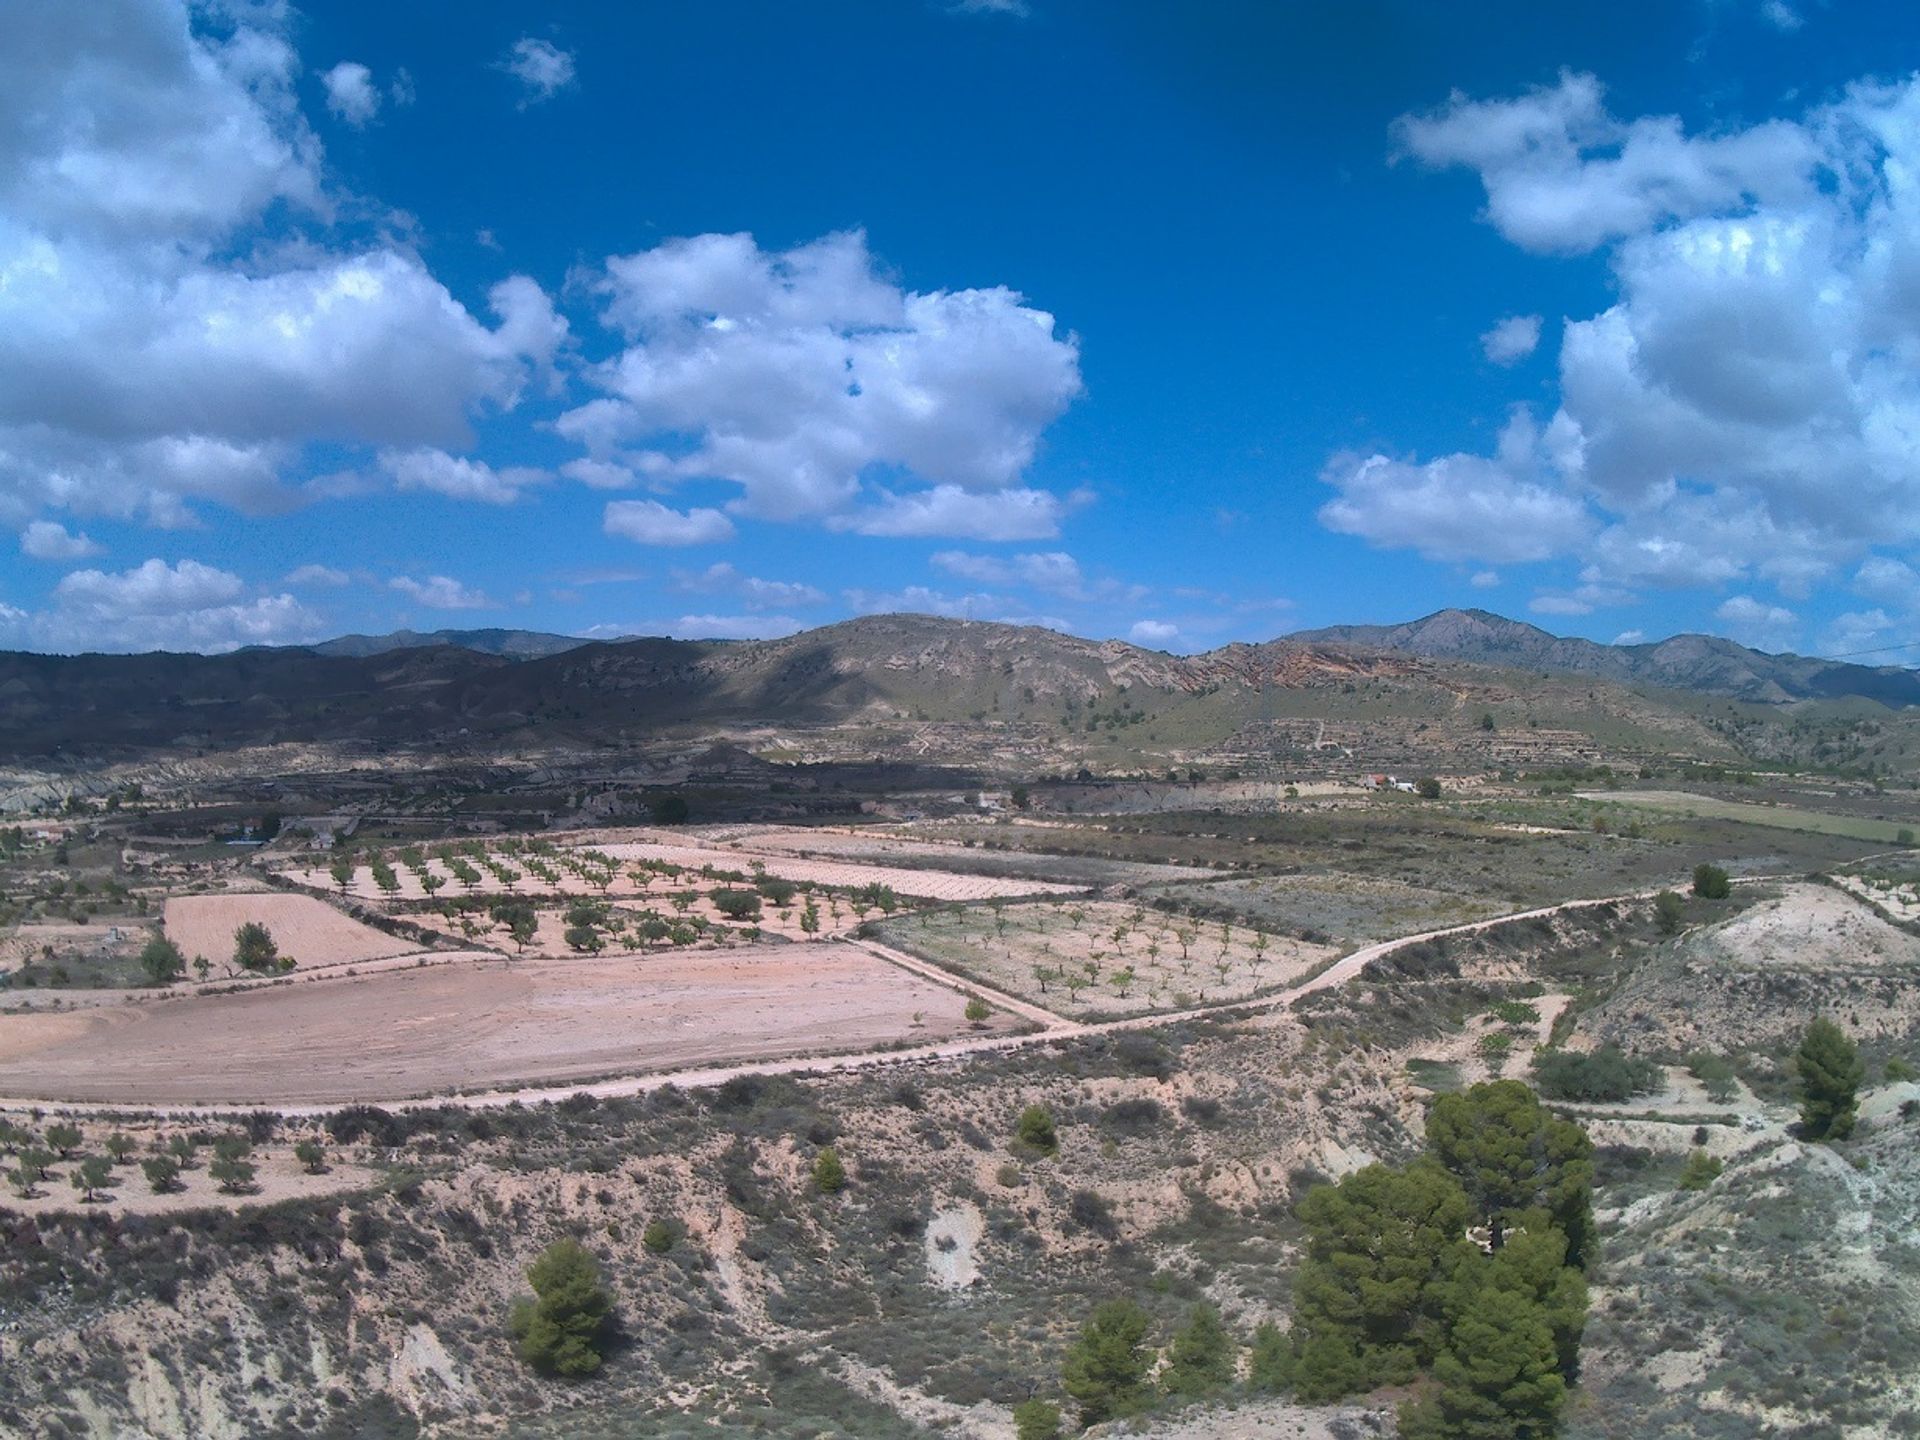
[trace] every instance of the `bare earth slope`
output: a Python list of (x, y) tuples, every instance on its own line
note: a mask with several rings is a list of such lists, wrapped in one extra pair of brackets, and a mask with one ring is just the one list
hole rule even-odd
[(1652, 960), (1582, 1021), (1594, 1036), (1638, 1052), (1791, 1048), (1810, 1014), (1829, 1013), (1860, 1038), (1920, 1033), (1920, 939), (1878, 918), (1868, 908), (1832, 888), (1811, 884), (1788, 886), (1780, 898), (1763, 902), (1726, 924), (1690, 933)]

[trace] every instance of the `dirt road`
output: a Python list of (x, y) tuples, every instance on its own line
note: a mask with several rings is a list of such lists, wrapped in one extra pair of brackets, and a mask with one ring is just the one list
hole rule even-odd
[[(918, 984), (934, 980), (951, 993), (979, 993), (990, 1002), (1041, 1027), (1025, 1034), (968, 1034), (893, 1050), (864, 1049), (820, 1054), (733, 1060), (576, 1083), (538, 1083), (478, 1093), (433, 1096), (395, 1087), (385, 1094), (357, 1093), (354, 1098), (393, 1110), (445, 1105), (476, 1109), (557, 1101), (581, 1092), (604, 1098), (645, 1094), (668, 1085), (689, 1088), (712, 1086), (744, 1074), (840, 1073), (877, 1067), (936, 1063), (989, 1052), (1010, 1050), (1079, 1036), (1151, 1029), (1191, 1020), (1271, 1012), (1289, 1007), (1305, 996), (1352, 981), (1373, 960), (1402, 947), (1583, 908), (1645, 900), (1656, 892), (1649, 890), (1626, 895), (1571, 901), (1404, 936), (1364, 946), (1300, 983), (1264, 997), (1095, 1023), (1072, 1022), (1010, 995), (960, 981), (930, 965), (873, 941), (845, 942), (871, 957), (910, 973)], [(54, 1101), (31, 1098), (0, 1098), (0, 1109), (37, 1108), (44, 1111), (79, 1113), (124, 1111), (181, 1116), (243, 1113), (260, 1105)], [(339, 1101), (301, 1103), (290, 1098), (272, 1106), (287, 1115), (321, 1115), (338, 1109)]]

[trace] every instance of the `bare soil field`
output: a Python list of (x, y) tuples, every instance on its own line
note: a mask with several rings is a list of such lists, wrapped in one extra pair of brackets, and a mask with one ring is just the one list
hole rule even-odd
[(311, 897), (270, 892), (172, 897), (165, 903), (164, 930), (188, 959), (203, 955), (218, 968), (233, 954), (235, 930), (247, 922), (258, 922), (268, 927), (281, 953), (306, 967), (356, 963), (418, 951), (420, 946), (362, 924)]
[(619, 860), (662, 862), (692, 868), (709, 867), (747, 871), (755, 860), (761, 860), (770, 874), (799, 883), (855, 887), (877, 884), (887, 886), (900, 895), (950, 902), (1033, 895), (1071, 893), (1078, 887), (1041, 881), (804, 858), (770, 852), (763, 855), (749, 849), (708, 849), (653, 842), (627, 842), (595, 847)]
[(1296, 980), (1340, 951), (1236, 924), (1197, 921), (1140, 907), (1108, 902), (1059, 903), (1049, 902), (922, 913), (886, 921), (878, 931), (884, 941), (958, 974), (970, 976), (1067, 1017), (1121, 1016), (1231, 1001)]
[[(886, 863), (919, 868), (942, 868), (965, 874), (989, 874), (1018, 879), (1035, 878), (1090, 885), (1120, 883), (1140, 885), (1212, 878), (1215, 872), (1201, 868), (1141, 862), (1107, 862), (1091, 857), (997, 848), (1004, 827), (980, 822), (942, 822), (927, 827), (885, 831), (787, 827), (743, 830), (727, 839), (754, 851)], [(1032, 821), (1015, 823), (1030, 829)]]
[[(0, 1016), (0, 1094), (16, 1097), (161, 1104), (341, 1102), (670, 1068), (723, 1059), (745, 1060), (940, 1039), (965, 1032), (965, 997), (846, 945), (820, 944), (640, 957), (604, 957), (431, 967), (216, 996), (72, 1012)], [(1012, 1018), (996, 1014), (988, 1030), (1011, 1028)]]

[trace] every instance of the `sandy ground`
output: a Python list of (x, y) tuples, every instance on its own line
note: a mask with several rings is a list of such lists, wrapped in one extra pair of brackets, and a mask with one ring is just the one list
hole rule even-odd
[(1726, 924), (1691, 937), (1696, 951), (1715, 953), (1743, 965), (1782, 964), (1794, 967), (1920, 965), (1920, 940), (1893, 927), (1848, 896), (1823, 885), (1800, 884), (1784, 887), (1779, 898), (1758, 903)]
[(40, 1182), (34, 1196), (23, 1199), (13, 1187), (0, 1196), (0, 1208), (32, 1215), (59, 1212), (127, 1214), (166, 1214), (214, 1208), (233, 1209), (322, 1196), (367, 1188), (379, 1180), (377, 1172), (356, 1164), (332, 1158), (323, 1172), (311, 1175), (293, 1159), (289, 1146), (256, 1147), (248, 1157), (257, 1170), (254, 1186), (241, 1196), (222, 1192), (207, 1173), (207, 1155), (203, 1153), (193, 1169), (180, 1174), (181, 1189), (156, 1195), (144, 1176), (136, 1157), (115, 1168), (110, 1184), (87, 1204), (70, 1183), (71, 1161), (56, 1162)]
[[(819, 828), (747, 829), (726, 838), (726, 843), (757, 852), (820, 856), (853, 861), (922, 861), (937, 865), (955, 855), (978, 856), (983, 863), (1001, 862), (1011, 869), (1048, 860), (1043, 851), (984, 851), (967, 848), (972, 841), (994, 839), (993, 827), (972, 822), (955, 825), (953, 839), (923, 838), (866, 828), (851, 830)], [(1213, 878), (1216, 872), (1209, 869), (1127, 861), (1139, 884)]]
[[(952, 1037), (967, 1032), (963, 996), (849, 946), (828, 943), (646, 957), (622, 956), (420, 968), (219, 996), (70, 1012), (0, 1016), (0, 1094), (153, 1104), (338, 1102), (577, 1078)], [(1012, 1017), (996, 1013), (987, 1033), (1016, 1024)]]
[(213, 962), (215, 974), (223, 974), (234, 949), (234, 931), (246, 922), (258, 922), (268, 926), (281, 953), (307, 965), (355, 963), (418, 951), (421, 947), (361, 924), (312, 897), (271, 892), (173, 897), (165, 903), (164, 931), (190, 960), (201, 955)]

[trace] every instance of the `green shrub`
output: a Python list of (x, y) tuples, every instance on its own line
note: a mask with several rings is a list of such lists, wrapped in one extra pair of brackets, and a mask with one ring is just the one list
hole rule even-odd
[(1500, 1022), (1511, 1025), (1533, 1024), (1538, 1023), (1540, 1016), (1538, 1008), (1534, 1005), (1521, 1000), (1501, 1000), (1491, 1007), (1488, 1013)]
[(1044, 1106), (1034, 1104), (1026, 1107), (1017, 1119), (1015, 1130), (1015, 1146), (1024, 1152), (1039, 1156), (1051, 1157), (1058, 1152), (1058, 1140), (1052, 1115)]
[(257, 922), (248, 922), (235, 929), (233, 961), (238, 968), (251, 972), (263, 972), (277, 968), (280, 959), (277, 946), (268, 927)]
[(1682, 1191), (1701, 1191), (1707, 1189), (1723, 1170), (1723, 1162), (1703, 1149), (1695, 1149), (1690, 1154), (1678, 1183), (1678, 1189)]
[(1718, 1104), (1726, 1104), (1733, 1100), (1738, 1091), (1736, 1076), (1733, 1066), (1725, 1057), (1706, 1052), (1695, 1052), (1687, 1061), (1689, 1074), (1703, 1085), (1710, 1100)]
[(1660, 1067), (1651, 1061), (1628, 1056), (1617, 1047), (1610, 1045), (1591, 1053), (1558, 1050), (1541, 1053), (1533, 1063), (1534, 1082), (1541, 1093), (1549, 1098), (1567, 1102), (1615, 1103), (1658, 1091), (1663, 1083)]
[(1848, 1138), (1854, 1129), (1857, 1110), (1857, 1091), (1864, 1078), (1864, 1066), (1856, 1046), (1835, 1023), (1821, 1016), (1811, 1023), (1794, 1058), (1802, 1093), (1801, 1124), (1806, 1137), (1817, 1140), (1838, 1140)]
[(1141, 1412), (1150, 1401), (1145, 1379), (1152, 1359), (1142, 1346), (1150, 1321), (1146, 1313), (1130, 1300), (1111, 1300), (1098, 1306), (1067, 1354), (1063, 1367), (1063, 1386), (1078, 1405), (1083, 1427)]
[(812, 1171), (813, 1182), (818, 1190), (826, 1194), (838, 1193), (847, 1183), (846, 1171), (835, 1149), (831, 1146), (824, 1146), (818, 1153)]
[(1700, 898), (1715, 900), (1728, 898), (1731, 892), (1729, 874), (1724, 868), (1702, 862), (1693, 872), (1692, 893)]
[(187, 962), (183, 954), (175, 943), (163, 936), (153, 936), (139, 954), (139, 962), (150, 983), (156, 985), (169, 984), (184, 974)]
[(1238, 1347), (1222, 1322), (1219, 1312), (1212, 1304), (1202, 1303), (1194, 1305), (1187, 1325), (1175, 1336), (1159, 1379), (1162, 1389), (1167, 1395), (1199, 1400), (1223, 1390), (1234, 1380)]
[(754, 890), (720, 887), (710, 891), (710, 900), (719, 913), (735, 921), (759, 920), (762, 914), (761, 896)]
[(545, 1372), (566, 1376), (589, 1375), (603, 1364), (603, 1348), (611, 1327), (612, 1299), (601, 1280), (598, 1264), (578, 1242), (564, 1238), (547, 1247), (528, 1269), (528, 1280), (536, 1294), (516, 1304), (509, 1323), (522, 1359)]
[(664, 1255), (672, 1250), (678, 1239), (678, 1227), (675, 1223), (655, 1217), (643, 1229), (642, 1242), (647, 1251), (656, 1255)]
[(169, 1155), (157, 1155), (141, 1160), (141, 1168), (153, 1194), (167, 1194), (179, 1187), (180, 1163)]
[(1672, 890), (1663, 890), (1655, 896), (1654, 908), (1656, 928), (1662, 936), (1671, 936), (1677, 934), (1683, 926), (1685, 911), (1685, 900)]
[(242, 1194), (252, 1189), (257, 1171), (255, 1165), (246, 1160), (235, 1157), (219, 1156), (209, 1163), (208, 1174), (222, 1192), (230, 1194)]
[(1247, 1384), (1255, 1393), (1276, 1394), (1290, 1391), (1292, 1387), (1292, 1349), (1286, 1334), (1273, 1321), (1263, 1321), (1255, 1328), (1250, 1349)]
[(1016, 1440), (1060, 1440), (1062, 1420), (1061, 1412), (1057, 1406), (1037, 1398), (1030, 1398), (1013, 1407)]

